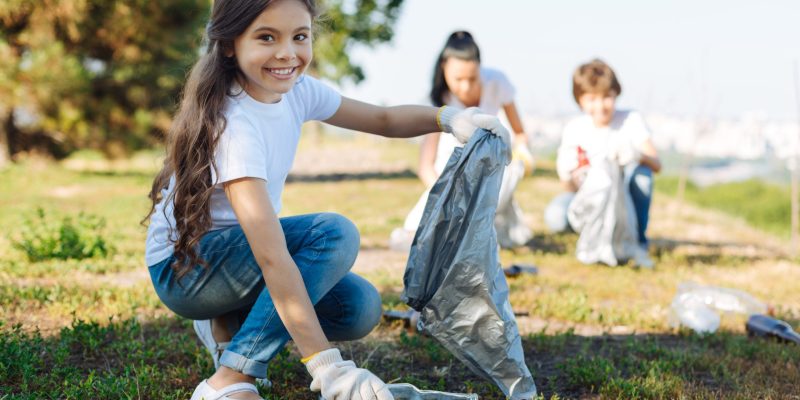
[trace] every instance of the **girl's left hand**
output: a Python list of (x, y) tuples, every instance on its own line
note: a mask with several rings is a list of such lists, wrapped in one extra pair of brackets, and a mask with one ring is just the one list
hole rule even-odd
[(535, 160), (526, 143), (516, 142), (512, 151), (512, 160), (519, 160), (523, 163), (526, 175), (532, 174), (535, 166)]
[(444, 128), (445, 132), (452, 133), (462, 144), (467, 143), (477, 129), (484, 129), (501, 138), (506, 145), (509, 151), (508, 155), (509, 161), (511, 154), (510, 133), (501, 123), (499, 119), (495, 116), (483, 113), (476, 107), (472, 107), (465, 110), (461, 110), (451, 107), (447, 107), (442, 111), (441, 118), (441, 124)]

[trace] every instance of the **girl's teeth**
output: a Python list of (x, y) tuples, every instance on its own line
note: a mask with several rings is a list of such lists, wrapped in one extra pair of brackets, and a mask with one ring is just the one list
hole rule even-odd
[(281, 75), (287, 75), (291, 73), (293, 69), (294, 68), (287, 68), (283, 69), (271, 69), (271, 72)]

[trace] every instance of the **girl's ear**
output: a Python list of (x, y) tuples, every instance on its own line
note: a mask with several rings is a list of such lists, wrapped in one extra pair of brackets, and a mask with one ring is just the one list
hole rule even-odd
[(227, 58), (231, 58), (235, 56), (235, 53), (233, 45), (231, 44), (220, 43), (221, 48), (223, 55)]

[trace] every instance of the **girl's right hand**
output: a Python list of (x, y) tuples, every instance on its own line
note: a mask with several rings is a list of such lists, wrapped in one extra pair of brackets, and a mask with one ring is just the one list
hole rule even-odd
[(313, 391), (321, 391), (322, 397), (328, 400), (390, 400), (394, 399), (387, 386), (383, 381), (366, 369), (357, 368), (353, 361), (343, 361), (340, 352), (336, 347), (318, 353), (306, 362), (307, 369), (314, 379), (309, 388)]

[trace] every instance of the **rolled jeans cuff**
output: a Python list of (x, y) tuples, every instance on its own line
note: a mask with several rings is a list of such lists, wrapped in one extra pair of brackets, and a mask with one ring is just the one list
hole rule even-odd
[(220, 358), (220, 364), (246, 375), (256, 378), (267, 378), (267, 370), (268, 364), (250, 359), (247, 358), (239, 354), (226, 350), (225, 350)]

